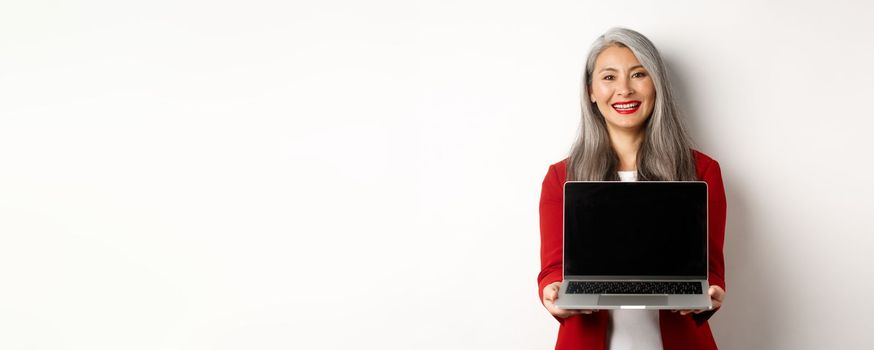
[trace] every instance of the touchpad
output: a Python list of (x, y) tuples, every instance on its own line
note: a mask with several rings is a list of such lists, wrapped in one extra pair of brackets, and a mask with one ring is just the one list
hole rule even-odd
[(598, 298), (598, 305), (666, 305), (668, 300), (668, 296), (625, 296), (603, 295)]

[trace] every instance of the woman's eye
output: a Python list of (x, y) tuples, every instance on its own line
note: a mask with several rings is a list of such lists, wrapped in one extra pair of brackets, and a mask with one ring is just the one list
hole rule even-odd
[(607, 75), (602, 78), (605, 80), (613, 80), (614, 78), (614, 76), (612, 75)]
[(637, 72), (635, 73), (631, 76), (637, 78), (641, 77), (645, 77), (646, 75), (645, 73), (641, 72)]

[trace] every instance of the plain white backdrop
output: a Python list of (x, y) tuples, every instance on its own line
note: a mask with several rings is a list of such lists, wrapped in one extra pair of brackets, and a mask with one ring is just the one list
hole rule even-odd
[(557, 324), (537, 300), (539, 238), (537, 209), (541, 183), (549, 165), (564, 159), (579, 126), (579, 77), (590, 42), (611, 26), (626, 26), (646, 34), (663, 53), (698, 148), (721, 162), (729, 206), (726, 240), (727, 300), (710, 324), (723, 349), (874, 349), (872, 186), (872, 79), (874, 6), (860, 1), (717, 1), (537, 2), (479, 1), (314, 2), (185, 0), (140, 2), (96, 1), (2, 1), (0, 15), (0, 349), (548, 349), (554, 345)]

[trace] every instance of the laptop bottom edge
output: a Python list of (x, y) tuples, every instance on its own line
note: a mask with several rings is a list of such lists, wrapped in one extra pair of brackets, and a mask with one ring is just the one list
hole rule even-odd
[(595, 294), (567, 293), (569, 281), (564, 281), (560, 288), (558, 298), (555, 303), (556, 307), (563, 309), (597, 310), (614, 309), (658, 309), (681, 310), (708, 310), (713, 308), (707, 291), (710, 285), (705, 281), (700, 281), (702, 293), (696, 294), (615, 294), (603, 293)]

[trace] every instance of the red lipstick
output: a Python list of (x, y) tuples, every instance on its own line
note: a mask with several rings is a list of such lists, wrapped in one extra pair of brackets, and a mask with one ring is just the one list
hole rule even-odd
[(635, 100), (625, 101), (617, 102), (610, 105), (619, 113), (622, 114), (630, 114), (635, 113), (639, 108), (642, 102)]

